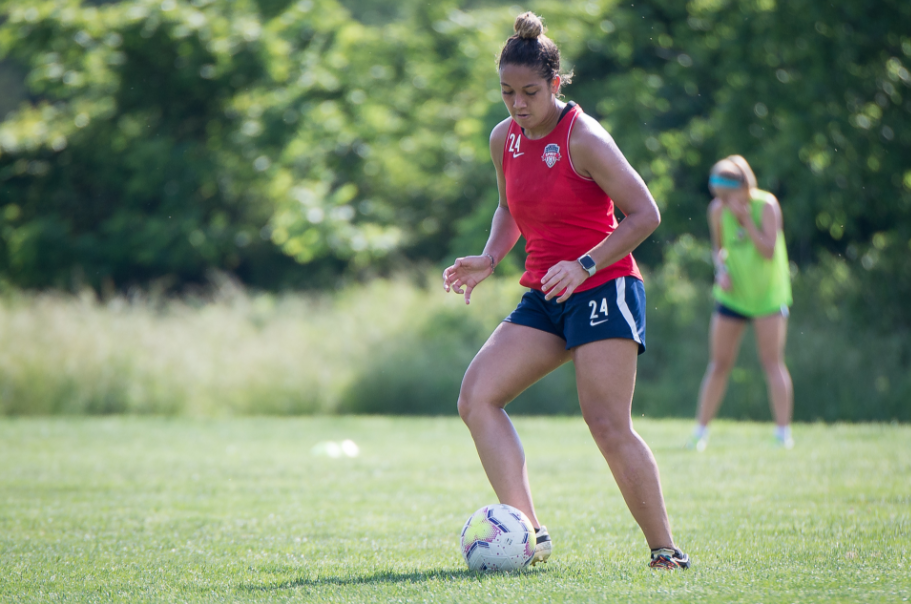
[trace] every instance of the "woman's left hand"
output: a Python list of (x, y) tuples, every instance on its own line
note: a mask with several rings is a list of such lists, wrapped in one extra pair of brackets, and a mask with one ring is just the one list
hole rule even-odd
[(578, 261), (561, 261), (550, 268), (541, 281), (546, 300), (550, 300), (562, 292), (556, 302), (563, 303), (568, 299), (579, 285), (589, 278), (589, 274)]
[(730, 276), (726, 271), (724, 271), (717, 274), (715, 279), (715, 283), (719, 285), (723, 291), (730, 291), (732, 284)]

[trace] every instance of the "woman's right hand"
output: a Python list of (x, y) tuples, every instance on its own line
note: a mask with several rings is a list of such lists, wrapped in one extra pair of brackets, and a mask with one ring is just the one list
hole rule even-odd
[(749, 198), (734, 197), (728, 204), (729, 209), (741, 226), (746, 226), (751, 223), (751, 208)]
[(715, 282), (720, 286), (722, 290), (727, 291), (731, 289), (731, 279), (729, 274), (726, 271), (716, 274)]
[(492, 257), (485, 255), (457, 258), (453, 265), (443, 270), (443, 285), (446, 292), (452, 291), (458, 294), (464, 294), (465, 303), (470, 304), (471, 291), (482, 281), (493, 273)]

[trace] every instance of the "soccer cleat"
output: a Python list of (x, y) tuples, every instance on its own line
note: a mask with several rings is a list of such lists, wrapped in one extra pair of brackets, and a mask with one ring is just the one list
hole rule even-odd
[(686, 569), (690, 567), (691, 563), (688, 556), (680, 550), (676, 548), (658, 548), (651, 550), (651, 560), (649, 564), (650, 568), (658, 568), (670, 570), (677, 569)]
[(708, 441), (708, 437), (699, 437), (694, 434), (690, 438), (687, 442), (685, 446), (686, 449), (701, 452), (705, 451)]
[(553, 547), (552, 542), (546, 527), (542, 526), (539, 528), (535, 529), (536, 543), (534, 555), (529, 565), (533, 566), (539, 562), (543, 562), (545, 563), (552, 553)]

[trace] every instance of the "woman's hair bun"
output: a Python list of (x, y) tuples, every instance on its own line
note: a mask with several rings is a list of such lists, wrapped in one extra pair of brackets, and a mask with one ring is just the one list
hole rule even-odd
[(527, 12), (518, 16), (515, 21), (514, 29), (518, 37), (524, 39), (536, 39), (545, 32), (545, 28), (540, 18), (532, 12)]
[(560, 74), (560, 53), (555, 43), (545, 35), (546, 30), (541, 17), (531, 12), (525, 12), (516, 18), (514, 28), (516, 33), (508, 39), (500, 53), (497, 63), (499, 69), (506, 65), (522, 65), (530, 67), (537, 71), (540, 77), (550, 82), (559, 76), (561, 85), (571, 83), (572, 73)]

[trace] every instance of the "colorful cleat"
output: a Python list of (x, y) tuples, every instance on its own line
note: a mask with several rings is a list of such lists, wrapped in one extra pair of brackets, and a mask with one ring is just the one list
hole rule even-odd
[(539, 562), (546, 562), (553, 550), (552, 542), (548, 532), (545, 526), (541, 526), (540, 528), (535, 529), (536, 543), (534, 555), (529, 565), (533, 566)]
[(687, 569), (692, 565), (688, 556), (680, 550), (676, 548), (658, 548), (651, 550), (651, 560), (649, 564), (650, 568), (657, 568), (670, 570), (677, 569)]

